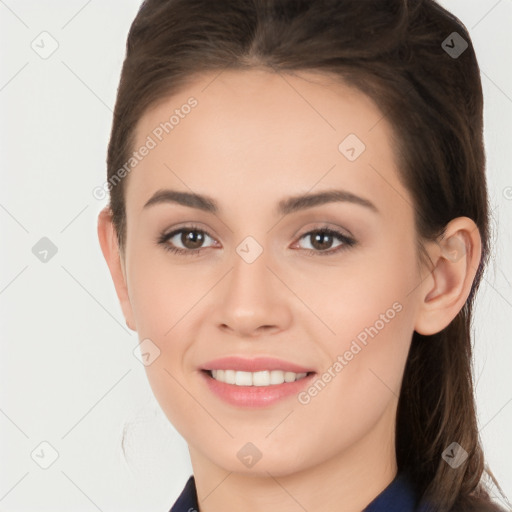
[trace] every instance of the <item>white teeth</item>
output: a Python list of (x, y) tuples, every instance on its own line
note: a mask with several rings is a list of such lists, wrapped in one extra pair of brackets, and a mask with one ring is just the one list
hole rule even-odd
[(236, 382), (236, 372), (233, 370), (224, 370), (224, 382), (231, 384), (235, 384)]
[(236, 371), (235, 378), (235, 384), (238, 386), (251, 386), (252, 384), (252, 374), (249, 372), (240, 371)]
[(285, 382), (289, 383), (306, 377), (307, 373), (297, 373), (278, 370), (251, 372), (231, 370), (222, 370), (211, 370), (212, 377), (218, 381), (239, 386), (268, 386), (281, 384)]

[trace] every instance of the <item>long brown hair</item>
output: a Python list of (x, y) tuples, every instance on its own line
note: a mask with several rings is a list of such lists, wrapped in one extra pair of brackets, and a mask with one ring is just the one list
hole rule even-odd
[[(436, 240), (451, 219), (467, 215), (477, 223), (482, 241), (482, 256), (469, 298), (455, 319), (442, 331), (429, 337), (414, 333), (403, 378), (396, 420), (396, 451), (398, 470), (408, 472), (423, 503), (430, 503), (439, 511), (503, 510), (492, 501), (482, 477), (487, 473), (501, 492), (501, 488), (485, 463), (478, 431), (474, 393), (470, 326), (474, 298), (489, 256), (489, 215), (483, 140), (483, 97), (478, 63), (468, 31), (459, 19), (431, 0), (145, 0), (129, 31), (107, 158), (111, 213), (122, 253), (126, 244), (125, 180), (115, 182), (116, 174), (132, 156), (135, 125), (150, 106), (182, 90), (196, 74), (207, 71), (261, 67), (277, 72), (312, 71), (335, 76), (372, 97), (394, 130), (400, 177), (414, 199), (419, 253), (425, 256), (421, 240)], [(469, 454), (467, 460), (455, 470), (441, 455), (455, 441)]]

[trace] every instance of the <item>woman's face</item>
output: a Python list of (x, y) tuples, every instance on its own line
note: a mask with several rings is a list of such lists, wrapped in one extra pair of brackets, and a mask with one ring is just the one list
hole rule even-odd
[[(137, 162), (126, 178), (127, 239), (124, 266), (130, 305), (126, 318), (143, 343), (148, 380), (165, 414), (189, 444), (193, 463), (201, 459), (226, 471), (282, 475), (302, 470), (338, 456), (368, 465), (368, 460), (394, 461), (394, 423), (401, 381), (418, 310), (420, 275), (416, 251), (412, 198), (398, 179), (391, 129), (381, 111), (361, 92), (316, 74), (281, 75), (252, 70), (211, 73), (196, 79), (184, 92), (158, 104), (144, 115), (136, 129)], [(150, 201), (159, 191), (181, 192), (189, 205), (173, 202), (170, 194)], [(214, 380), (206, 370), (221, 369), (218, 379), (238, 379), (239, 385)], [(181, 255), (168, 251), (172, 246), (187, 252)], [(320, 199), (296, 201), (302, 194)], [(241, 358), (223, 362), (211, 362), (226, 357)], [(321, 233), (322, 227), (340, 233)], [(190, 199), (194, 193), (208, 200)], [(271, 384), (300, 377), (299, 381)], [(253, 361), (267, 357), (277, 361)]]

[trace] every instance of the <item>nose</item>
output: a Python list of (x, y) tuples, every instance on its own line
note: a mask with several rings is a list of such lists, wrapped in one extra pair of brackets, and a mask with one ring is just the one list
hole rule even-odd
[(250, 338), (279, 332), (288, 328), (292, 318), (290, 303), (293, 295), (276, 275), (276, 270), (268, 266), (264, 251), (256, 260), (250, 264), (236, 254), (233, 260), (233, 267), (220, 285), (218, 297), (218, 308), (216, 309), (217, 323), (220, 329), (237, 337), (246, 337)]

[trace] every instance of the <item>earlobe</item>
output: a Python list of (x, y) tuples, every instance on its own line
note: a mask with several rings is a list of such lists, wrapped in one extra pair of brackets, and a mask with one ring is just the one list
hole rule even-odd
[(99, 241), (102, 252), (110, 271), (118, 298), (124, 315), (127, 326), (132, 330), (136, 331), (133, 317), (133, 313), (128, 293), (125, 270), (123, 266), (115, 229), (112, 220), (111, 209), (107, 206), (101, 210), (98, 216), (98, 224), (97, 229)]
[(447, 225), (443, 235), (435, 243), (431, 245), (430, 256), (434, 265), (430, 272), (429, 278), (424, 280), (424, 284), (420, 288), (418, 297), (420, 301), (415, 326), (415, 331), (423, 335), (431, 335), (441, 331), (454, 319), (464, 305), (469, 295), (481, 257), (481, 240), (478, 228), (472, 220), (466, 217), (459, 217), (454, 219)]

